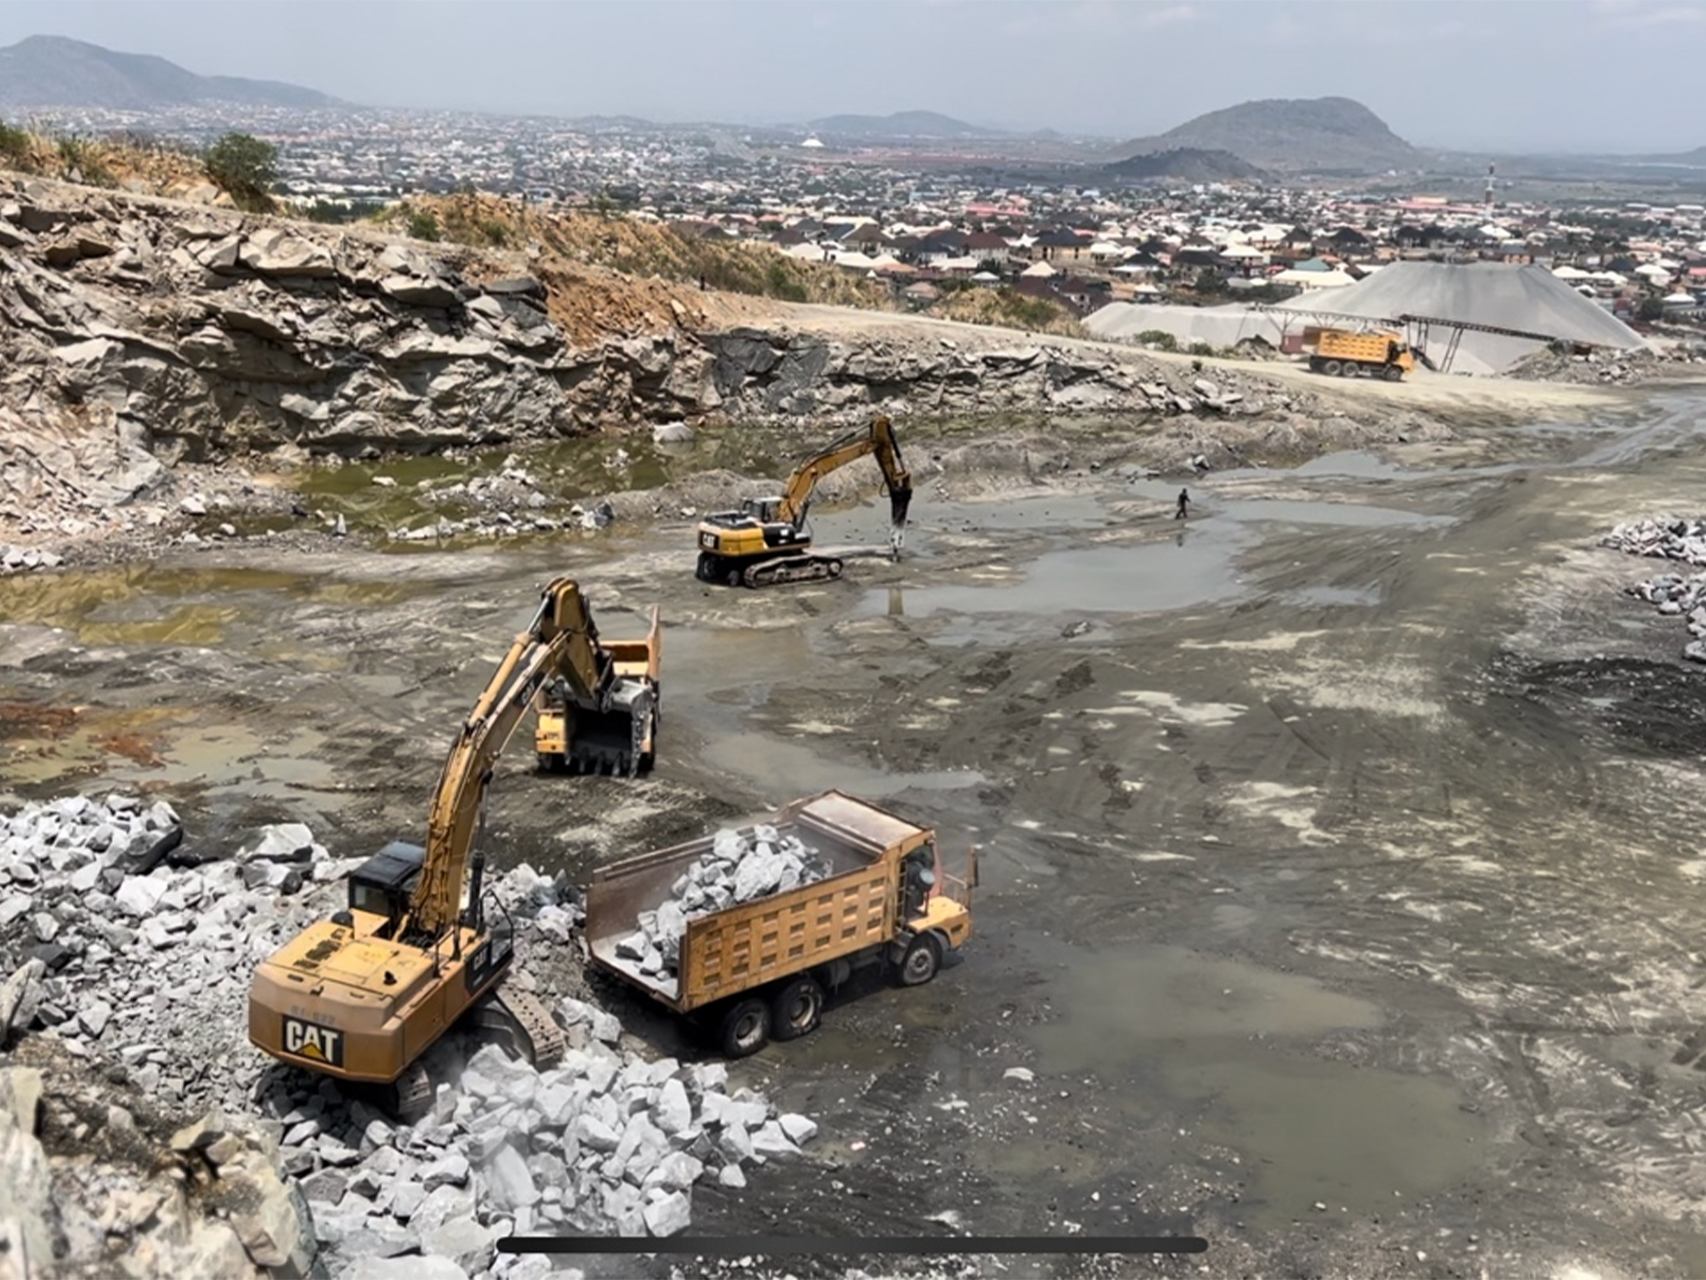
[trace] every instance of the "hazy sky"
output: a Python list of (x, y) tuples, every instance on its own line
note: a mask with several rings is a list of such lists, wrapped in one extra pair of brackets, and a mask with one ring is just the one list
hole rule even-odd
[(1462, 147), (1677, 151), (1706, 144), (1699, 75), (1706, 48), (1706, 0), (1483, 0), (1473, 3), (1360, 0), (675, 0), (392, 0), (5, 0), (0, 5), (0, 46), (34, 33), (73, 36), (119, 50), (161, 55), (196, 72), (288, 80), (366, 104), (576, 114), (633, 114), (659, 120), (796, 121), (834, 113), (931, 109), (983, 124), (1132, 136), (1162, 131), (1194, 115), (1251, 98), (1340, 95), (1360, 99), (1414, 144)]

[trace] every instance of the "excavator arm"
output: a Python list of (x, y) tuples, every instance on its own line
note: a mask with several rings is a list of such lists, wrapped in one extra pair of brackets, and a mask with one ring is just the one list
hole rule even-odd
[(519, 634), (460, 731), (443, 768), (434, 795), (421, 874), (398, 934), (436, 940), (455, 926), (460, 911), (463, 881), (478, 819), (496, 760), (532, 705), (537, 691), (550, 678), (559, 674), (592, 703), (598, 703), (613, 681), (612, 661), (598, 644), (596, 631), (576, 581), (558, 577), (546, 587), (540, 609), (526, 631)]
[(890, 418), (885, 414), (873, 419), (868, 431), (847, 436), (797, 467), (787, 481), (779, 511), (779, 519), (797, 526), (803, 523), (817, 484), (823, 477), (868, 454), (875, 454), (891, 500), (891, 521), (897, 545), (900, 532), (904, 526), (912, 492), (909, 473), (905, 466)]

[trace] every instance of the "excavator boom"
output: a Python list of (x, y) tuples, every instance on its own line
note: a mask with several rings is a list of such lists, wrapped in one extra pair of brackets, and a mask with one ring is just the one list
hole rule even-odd
[(803, 523), (816, 487), (823, 477), (869, 454), (875, 455), (891, 498), (891, 522), (896, 528), (903, 525), (911, 494), (910, 476), (905, 466), (888, 416), (877, 416), (867, 431), (849, 435), (798, 466), (787, 480), (778, 516), (782, 521), (797, 525)]
[(481, 908), (483, 855), (475, 850), (476, 830), (497, 758), (547, 686), (559, 682), (576, 708), (612, 721), (632, 716), (632, 759), (651, 753), (656, 722), (657, 623), (644, 641), (619, 642), (615, 654), (603, 647), (576, 581), (562, 576), (546, 586), (539, 610), (508, 651), (460, 729), (434, 789), (425, 848), (396, 842), (349, 875), (350, 905), (292, 939), (258, 966), (249, 999), (249, 1039), (272, 1056), (353, 1082), (396, 1087), (395, 1106), (431, 1101), (431, 1090), (421, 1091), (422, 1054), (470, 1009), (483, 1021), (508, 1025), (538, 1061), (562, 1049), (548, 1016), (522, 993), (501, 986), (514, 948), (500, 933), (488, 932)]

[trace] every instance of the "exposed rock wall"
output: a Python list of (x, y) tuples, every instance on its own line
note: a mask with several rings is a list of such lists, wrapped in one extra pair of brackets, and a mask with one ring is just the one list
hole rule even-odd
[[(843, 325), (836, 336), (745, 327), (714, 330), (702, 311), (673, 301), (640, 332), (609, 332), (593, 345), (573, 346), (550, 315), (596, 284), (546, 267), (527, 275), (528, 257), (398, 240), (366, 227), (326, 227), (0, 174), (0, 525), (79, 536), (72, 524), (159, 523), (146, 505), (171, 498), (171, 466), (287, 447), (295, 454), (390, 452), (542, 439), (644, 420), (858, 418), (875, 406), (910, 415), (1064, 412), (1258, 414), (1289, 403), (1254, 376), (1193, 385), (1188, 369), (1078, 343), (1038, 343), (995, 329), (954, 340), (932, 335), (874, 337)], [(653, 288), (613, 277), (595, 286), (611, 290)]]

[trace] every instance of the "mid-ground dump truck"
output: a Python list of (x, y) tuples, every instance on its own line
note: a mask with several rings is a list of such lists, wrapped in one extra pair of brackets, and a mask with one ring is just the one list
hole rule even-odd
[(634, 933), (636, 918), (668, 901), (677, 878), (713, 848), (714, 836), (628, 858), (594, 871), (587, 890), (585, 930), (593, 963), (708, 1031), (731, 1059), (751, 1055), (771, 1040), (788, 1040), (810, 1033), (820, 1023), (825, 993), (842, 985), (856, 968), (885, 964), (902, 986), (920, 985), (934, 978), (945, 954), (962, 946), (972, 933), (971, 892), (977, 882), (976, 849), (968, 850), (964, 879), (944, 875), (935, 832), (837, 790), (785, 806), (773, 823), (781, 837), (796, 836), (830, 864), (827, 878), (687, 919), (674, 974), (647, 974), (618, 945)]
[(1369, 376), (1391, 381), (1400, 381), (1415, 368), (1413, 353), (1401, 335), (1386, 331), (1362, 332), (1328, 329), (1321, 332), (1310, 362), (1310, 369), (1331, 376)]

